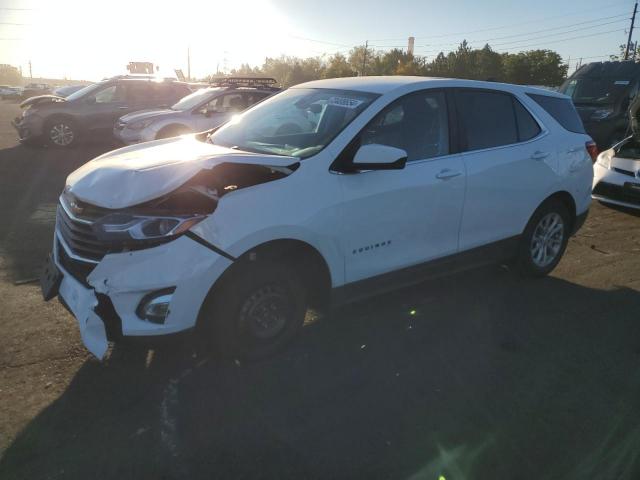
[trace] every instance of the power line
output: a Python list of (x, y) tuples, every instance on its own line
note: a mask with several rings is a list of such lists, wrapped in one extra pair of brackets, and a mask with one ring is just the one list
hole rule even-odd
[[(581, 31), (627, 21), (627, 19), (619, 19), (613, 21), (600, 23), (595, 25), (584, 26), (573, 30), (564, 30), (560, 32), (546, 34), (541, 36), (521, 39), (516, 39), (511, 41), (499, 43), (493, 45), (504, 45), (528, 41)], [(467, 40), (468, 44), (480, 43), (484, 44), (496, 40), (517, 36), (530, 35), (544, 31), (551, 30), (556, 30), (560, 28), (566, 29), (568, 27), (581, 25), (581, 23), (569, 25), (552, 29), (547, 29), (539, 31), (529, 32), (514, 35), (484, 39)], [(430, 44), (419, 45), (418, 47), (432, 47), (457, 45), (461, 42), (446, 42), (448, 43)], [(393, 47), (397, 48), (405, 45), (372, 45), (379, 47)]]
[[(534, 23), (559, 18), (574, 17), (576, 14), (607, 9), (615, 6), (622, 7), (621, 2), (618, 2), (607, 5), (583, 10), (569, 14), (565, 14), (535, 19), (523, 22), (506, 24), (500, 26), (492, 27), (469, 31), (434, 35), (414, 35), (415, 38), (438, 38), (452, 36), (459, 36), (474, 33), (496, 30)], [(374, 39), (371, 41), (386, 41), (403, 40), (405, 37), (395, 37), (397, 38)]]
[(34, 9), (28, 8), (14, 8), (0, 7), (0, 10), (11, 11), (31, 11)]
[(18, 23), (4, 22), (0, 22), (0, 25), (4, 25), (21, 26), (29, 26), (32, 24)]
[(301, 40), (324, 44), (341, 47), (352, 47), (352, 45), (344, 44), (337, 43), (320, 40), (299, 36), (293, 35), (288, 35), (289, 37)]

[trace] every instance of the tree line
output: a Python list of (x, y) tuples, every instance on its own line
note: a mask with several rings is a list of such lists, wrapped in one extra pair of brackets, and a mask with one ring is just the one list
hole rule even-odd
[[(472, 49), (465, 39), (456, 50), (445, 54), (441, 52), (432, 61), (423, 56), (411, 54), (399, 49), (383, 52), (361, 46), (354, 47), (347, 54), (337, 53), (327, 57), (321, 56), (302, 58), (291, 56), (267, 57), (261, 67), (252, 67), (246, 63), (230, 71), (230, 75), (266, 76), (275, 78), (284, 87), (318, 79), (364, 75), (410, 75), (472, 79), (534, 85), (559, 86), (567, 75), (568, 65), (563, 64), (560, 54), (550, 50), (531, 50), (514, 54), (494, 52), (488, 44), (480, 49)], [(206, 80), (220, 76), (211, 74)]]

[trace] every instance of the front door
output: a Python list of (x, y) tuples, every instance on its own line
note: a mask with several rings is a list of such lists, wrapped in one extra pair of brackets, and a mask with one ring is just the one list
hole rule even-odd
[(403, 170), (370, 171), (339, 175), (344, 197), (343, 209), (342, 246), (345, 255), (345, 274), (347, 283), (360, 280), (421, 263), (457, 252), (459, 227), (465, 192), (465, 175), (464, 164), (459, 154), (450, 154), (447, 103), (446, 95), (442, 91), (426, 90), (405, 96), (394, 102), (377, 115), (359, 135), (359, 144), (382, 144), (404, 149), (407, 153), (407, 164)]

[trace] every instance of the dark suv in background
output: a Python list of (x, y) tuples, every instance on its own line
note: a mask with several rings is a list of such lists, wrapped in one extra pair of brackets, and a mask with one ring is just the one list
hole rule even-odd
[(186, 83), (166, 79), (158, 80), (146, 77), (140, 79), (133, 76), (118, 76), (86, 87), (65, 98), (54, 95), (44, 95), (30, 98), (20, 105), (24, 110), (21, 117), (16, 118), (13, 124), (17, 131), (21, 142), (44, 143), (57, 147), (69, 147), (76, 144), (80, 138), (101, 135), (111, 138), (114, 124), (118, 118), (127, 113), (150, 108), (168, 107), (192, 92)]
[(594, 62), (583, 66), (568, 78), (559, 89), (560, 93), (570, 96), (579, 113), (587, 132), (594, 140), (600, 149), (606, 149), (624, 139), (629, 133), (629, 117), (628, 112), (631, 100), (637, 95), (640, 83), (640, 64), (630, 61), (621, 62)]

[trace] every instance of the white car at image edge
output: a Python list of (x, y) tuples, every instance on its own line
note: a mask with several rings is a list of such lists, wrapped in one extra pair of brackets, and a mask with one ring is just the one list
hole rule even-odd
[(600, 153), (594, 166), (593, 198), (605, 203), (633, 209), (640, 209), (640, 143), (632, 136)]
[[(126, 337), (158, 336), (194, 329), (223, 354), (253, 358), (267, 355), (290, 341), (302, 325), (308, 306), (319, 309), (370, 296), (432, 276), (492, 262), (513, 261), (521, 273), (531, 276), (546, 275), (560, 262), (570, 236), (584, 223), (591, 200), (595, 147), (567, 96), (534, 88), (495, 83), (418, 77), (366, 77), (314, 81), (288, 89), (256, 105), (210, 133), (167, 139), (115, 150), (90, 161), (69, 176), (59, 202), (53, 249), (41, 282), (45, 300), (57, 296), (77, 320), (84, 344), (96, 357), (103, 358), (110, 342)], [(313, 120), (294, 129), (263, 128), (265, 119), (290, 118), (292, 109)]]

